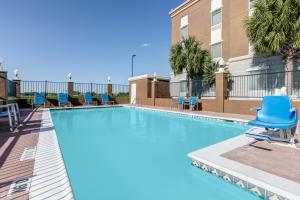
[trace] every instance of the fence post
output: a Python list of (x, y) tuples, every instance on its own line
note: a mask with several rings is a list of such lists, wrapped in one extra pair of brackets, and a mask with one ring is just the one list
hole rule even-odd
[(48, 88), (47, 84), (47, 80), (46, 79), (44, 87), (45, 97), (47, 96), (47, 86)]
[(158, 83), (156, 78), (155, 77), (151, 83), (152, 84), (151, 88), (151, 91), (152, 105), (155, 106), (155, 100), (157, 97), (157, 85)]
[(19, 79), (14, 79), (13, 81), (15, 84), (15, 94), (16, 92), (15, 96), (16, 98), (20, 98), (21, 96), (21, 80)]
[(225, 113), (224, 112), (224, 107), (225, 99), (227, 96), (227, 73), (222, 68), (217, 72), (216, 73), (216, 94), (217, 108), (217, 112)]
[(1, 100), (6, 102), (7, 100), (8, 95), (7, 86), (7, 71), (0, 70), (0, 100)]
[(110, 98), (114, 97), (113, 96), (112, 85), (113, 84), (109, 83), (107, 85), (107, 93)]
[(68, 89), (67, 87), (68, 91), (68, 95), (69, 99), (72, 99), (73, 97), (74, 86), (74, 82), (72, 81), (68, 81)]

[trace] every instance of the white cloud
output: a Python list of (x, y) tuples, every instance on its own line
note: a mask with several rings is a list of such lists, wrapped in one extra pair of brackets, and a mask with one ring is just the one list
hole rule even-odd
[(149, 47), (153, 45), (150, 43), (145, 43), (140, 46), (144, 48), (145, 47)]

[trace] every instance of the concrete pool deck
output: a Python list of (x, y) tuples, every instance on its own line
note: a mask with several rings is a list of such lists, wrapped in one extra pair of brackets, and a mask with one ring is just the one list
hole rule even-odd
[[(12, 133), (8, 132), (6, 122), (0, 121), (0, 199), (43, 199), (47, 197), (40, 194), (55, 196), (55, 190), (64, 195), (62, 199), (73, 199), (71, 187), (68, 183), (68, 178), (64, 170), (63, 163), (55, 133), (48, 109), (36, 109), (32, 111), (31, 109), (22, 109), (21, 113), (24, 121), (20, 127)], [(207, 167), (217, 165), (229, 170), (234, 173), (227, 177), (228, 178), (233, 175), (242, 174), (242, 178), (253, 180), (254, 183), (263, 182), (271, 192), (269, 196), (275, 193), (291, 199), (298, 199), (300, 191), (300, 186), (298, 180), (300, 180), (300, 162), (296, 162), (300, 154), (300, 150), (288, 147), (284, 147), (272, 144), (258, 143), (259, 148), (248, 145), (254, 140), (242, 136), (211, 146), (189, 154), (193, 161), (199, 161), (199, 163), (193, 163), (202, 167), (205, 162)], [(233, 121), (237, 120), (243, 124), (255, 116), (208, 112), (180, 110), (152, 107), (147, 106), (142, 108), (193, 115), (204, 117)], [(13, 186), (13, 182), (24, 179), (29, 177), (29, 189), (21, 192), (17, 192), (12, 195), (7, 194), (12, 191)], [(23, 154), (27, 150), (30, 154), (31, 150), (35, 153), (32, 157), (25, 159)], [(236, 166), (242, 166), (252, 170), (241, 173), (240, 168)], [(256, 188), (249, 182), (249, 189), (263, 191), (260, 187)], [(261, 156), (268, 157), (268, 160), (263, 160)], [(293, 173), (282, 173), (286, 170)], [(223, 166), (225, 162), (230, 164), (227, 166)], [(220, 170), (219, 175), (225, 176)], [(47, 154), (47, 152), (51, 152), (52, 157)], [(43, 175), (37, 177), (37, 172)], [(294, 163), (290, 160), (296, 158)], [(53, 186), (59, 186), (59, 190)], [(274, 156), (279, 155), (280, 159)], [(269, 176), (274, 177), (269, 180)], [(55, 179), (59, 181), (51, 181)]]

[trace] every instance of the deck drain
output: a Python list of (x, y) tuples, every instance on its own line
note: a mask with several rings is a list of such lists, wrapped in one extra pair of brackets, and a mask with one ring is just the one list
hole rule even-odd
[(18, 193), (24, 192), (28, 192), (30, 187), (31, 181), (31, 177), (25, 177), (27, 178), (23, 178), (13, 182), (12, 183), (8, 192), (8, 196), (14, 195)]
[(20, 159), (20, 161), (23, 161), (33, 159), (35, 158), (36, 147), (32, 148), (27, 149), (29, 148), (27, 148), (25, 149)]

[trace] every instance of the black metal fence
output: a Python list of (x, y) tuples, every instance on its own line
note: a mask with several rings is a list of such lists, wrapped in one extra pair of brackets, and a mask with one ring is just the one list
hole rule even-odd
[(284, 87), (288, 90), (291, 90), (292, 97), (296, 98), (300, 98), (300, 71), (291, 71), (289, 72), (279, 72), (265, 73), (245, 75), (235, 76), (231, 76), (228, 86), (229, 92), (227, 96), (237, 98), (261, 98), (268, 95), (275, 95), (275, 89), (280, 89)]
[(28, 98), (32, 98), (36, 92), (42, 92), (46, 94), (48, 98), (55, 97), (59, 93), (67, 93), (68, 88), (67, 87), (67, 82), (62, 82), (42, 81), (23, 81), (22, 79), (20, 87), (21, 89), (21, 97)]
[(112, 92), (114, 96), (129, 96), (129, 85), (123, 85), (117, 84), (113, 84), (112, 87)]
[[(63, 82), (41, 81), (21, 81), (21, 97), (26, 98), (32, 98), (36, 92), (42, 92), (46, 94), (48, 99), (49, 98), (54, 98), (56, 97), (58, 93), (67, 93), (68, 91), (68, 82)], [(76, 97), (81, 96), (86, 93), (89, 92), (96, 96), (100, 94), (107, 93), (107, 84), (89, 83), (74, 83), (73, 91), (73, 95)], [(129, 87), (128, 85), (124, 85), (112, 84), (112, 88), (114, 96), (128, 96), (129, 94)]]
[(102, 94), (103, 93), (107, 93), (107, 86), (106, 84), (88, 83), (74, 83), (74, 90), (73, 92), (74, 96), (80, 96), (84, 94), (89, 92), (90, 93), (94, 95)]
[[(215, 85), (207, 86), (204, 84), (203, 84), (202, 80), (183, 80), (185, 81), (175, 82), (170, 82), (170, 96), (173, 97), (177, 97), (179, 96), (184, 97), (189, 95), (196, 96), (200, 98), (214, 97), (216, 96), (215, 91)], [(190, 93), (190, 89), (191, 87), (191, 91)]]
[(16, 97), (16, 83), (14, 81), (7, 79), (6, 78), (7, 84), (7, 94), (9, 98), (12, 97)]

